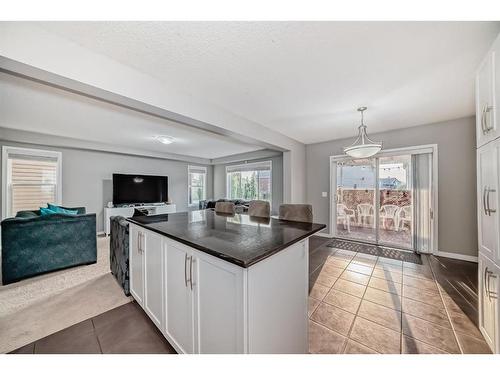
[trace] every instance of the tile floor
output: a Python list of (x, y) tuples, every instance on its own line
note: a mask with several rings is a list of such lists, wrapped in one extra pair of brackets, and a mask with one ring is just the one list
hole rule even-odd
[(328, 247), (329, 240), (314, 238), (310, 243), (309, 347), (311, 353), (437, 353), (491, 353), (477, 327), (477, 294), (475, 298), (477, 266), (472, 263), (422, 255), (422, 264), (418, 264), (356, 252)]
[(134, 301), (72, 326), (13, 351), (12, 354), (133, 354), (164, 354), (175, 353), (175, 351), (138, 305)]
[[(422, 265), (353, 251), (333, 249), (327, 246), (332, 240), (312, 236), (310, 243), (309, 349), (310, 353), (367, 353), (491, 353), (477, 328), (477, 265), (473, 263), (422, 255)], [(18, 354), (65, 353), (176, 353), (142, 310), (134, 301), (34, 342), (12, 352)]]

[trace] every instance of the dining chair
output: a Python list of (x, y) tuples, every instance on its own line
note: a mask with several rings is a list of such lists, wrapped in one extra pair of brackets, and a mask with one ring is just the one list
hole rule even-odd
[(235, 204), (232, 202), (216, 202), (215, 207), (215, 212), (220, 213), (235, 214)]
[(279, 208), (279, 219), (285, 220), (312, 223), (313, 219), (312, 205), (308, 204), (282, 204)]
[(248, 215), (250, 216), (257, 217), (263, 217), (267, 218), (270, 217), (271, 210), (270, 209), (270, 204), (268, 201), (258, 200), (252, 200), (249, 205), (248, 211)]

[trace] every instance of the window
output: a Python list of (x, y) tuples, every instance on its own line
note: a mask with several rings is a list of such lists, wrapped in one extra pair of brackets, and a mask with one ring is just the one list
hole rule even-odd
[(198, 205), (200, 201), (206, 199), (206, 177), (207, 171), (206, 167), (188, 166), (188, 205), (193, 206)]
[(239, 199), (252, 200), (257, 199), (271, 201), (272, 189), (272, 166), (271, 161), (264, 161), (266, 162), (250, 163), (226, 167), (227, 189), (227, 195), (229, 199)]
[(3, 210), (2, 214), (4, 218), (15, 216), (18, 211), (27, 210), (35, 210), (40, 207), (44, 207), (48, 203), (61, 204), (61, 161), (62, 157), (60, 152), (41, 150), (11, 147), (3, 146), (2, 169), (2, 185), (3, 189), (2, 204)]

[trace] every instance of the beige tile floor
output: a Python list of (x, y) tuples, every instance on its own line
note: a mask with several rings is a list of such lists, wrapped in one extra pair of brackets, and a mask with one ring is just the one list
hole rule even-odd
[(431, 353), (435, 354), (452, 353), (490, 353), (489, 349), (474, 323), (453, 302), (443, 289), (439, 287), (431, 267), (427, 264), (421, 265), (344, 250), (332, 249), (321, 245), (310, 253), (309, 336), (309, 352), (314, 353), (381, 353), (394, 354)]

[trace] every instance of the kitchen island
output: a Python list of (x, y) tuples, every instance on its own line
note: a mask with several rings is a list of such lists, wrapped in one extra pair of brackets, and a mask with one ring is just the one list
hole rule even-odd
[(161, 215), (128, 218), (130, 225), (130, 288), (131, 294), (170, 343), (180, 353), (308, 353), (307, 325), (308, 285), (308, 237), (323, 229), (326, 225), (270, 219), (256, 218), (241, 214), (230, 215), (215, 213), (212, 209)]

